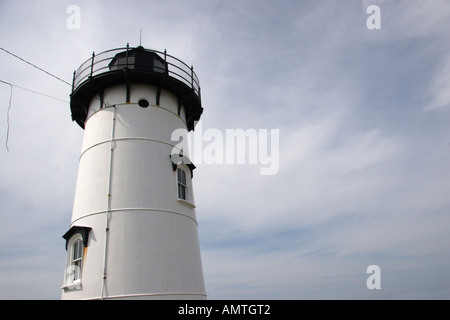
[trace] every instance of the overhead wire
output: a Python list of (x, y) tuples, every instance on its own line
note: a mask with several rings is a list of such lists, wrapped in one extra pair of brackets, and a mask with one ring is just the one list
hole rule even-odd
[[(7, 125), (6, 144), (6, 148), (9, 153), (8, 143), (9, 139), (10, 123), (10, 115), (11, 105), (12, 99), (13, 87), (16, 87), (25, 90), (48, 97), (54, 99), (67, 103), (67, 101), (36, 91), (19, 86), (2, 80), (0, 82), (5, 83), (11, 87), (9, 103), (7, 111)], [(9, 51), (2, 47), (0, 47), (1, 50), (22, 61), (41, 71), (62, 82), (70, 86), (72, 86), (70, 83), (58, 77), (47, 71), (28, 61)]]
[[(10, 123), (9, 122), (10, 117), (9, 115), (11, 106), (13, 87), (16, 87), (30, 92), (60, 101), (65, 103), (69, 103), (68, 101), (64, 100), (33, 90), (13, 84), (4, 80), (0, 80), (1, 82), (10, 86), (11, 88), (9, 104), (7, 112), (7, 131), (6, 144), (6, 148), (9, 152), (8, 144), (9, 134)], [(43, 69), (32, 63), (24, 59), (9, 51), (2, 47), (0, 47), (1, 50), (22, 61), (30, 65), (39, 70), (56, 79), (72, 87), (72, 84)], [(105, 105), (108, 105), (108, 102), (104, 102)], [(98, 97), (95, 98), (100, 100)]]
[(9, 54), (30, 65), (39, 70), (55, 78), (60, 81), (69, 85), (69, 86), (73, 86), (70, 83), (58, 77), (43, 69), (28, 61), (16, 55), (5, 49), (1, 47), (0, 48), (0, 49)]
[(10, 122), (10, 113), (12, 101), (13, 87), (16, 87), (30, 92), (44, 96), (50, 98), (66, 103), (68, 103), (68, 101), (63, 100), (43, 93), (19, 86), (6, 81), (0, 79), (0, 82), (10, 86), (10, 94), (9, 103), (7, 111), (7, 128), (5, 146), (8, 152), (9, 152), (8, 142), (9, 142)]
[[(72, 87), (72, 84), (56, 76), (45, 70), (26, 60), (7, 50), (2, 47), (0, 47), (0, 49), (9, 54), (30, 65), (39, 70), (68, 85)], [(0, 80), (2, 82), (25, 90), (55, 99), (63, 102), (67, 103), (69, 102), (58, 98), (57, 98), (35, 91), (16, 85), (8, 83), (8, 82)], [(98, 97), (96, 99), (100, 100)]]
[(44, 96), (50, 98), (66, 103), (70, 103), (68, 101), (60, 99), (61, 98), (54, 97), (47, 94), (29, 89), (15, 84), (10, 83), (6, 81), (4, 81), (0, 79), (0, 82), (4, 83), (8, 85), (16, 87), (30, 92)]

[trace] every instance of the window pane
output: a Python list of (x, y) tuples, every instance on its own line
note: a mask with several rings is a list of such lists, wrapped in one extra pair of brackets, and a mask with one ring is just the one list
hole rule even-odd
[(186, 174), (184, 170), (180, 168), (177, 168), (177, 172), (178, 190), (178, 198), (180, 199), (187, 200), (187, 193), (186, 178)]
[(185, 200), (186, 200), (186, 188), (182, 186), (182, 194), (181, 198)]
[(73, 272), (73, 281), (81, 279), (82, 261), (83, 249), (84, 247), (81, 239), (77, 239), (73, 244), (72, 262)]
[(184, 184), (182, 185), (186, 185), (186, 175), (185, 171), (179, 168), (177, 169), (178, 177), (178, 182)]
[(163, 63), (160, 61), (155, 59), (154, 62), (154, 71), (159, 73), (163, 73), (165, 71), (165, 67), (164, 63)]
[(178, 185), (178, 198), (185, 200), (186, 200), (186, 189), (183, 185), (179, 184)]
[(82, 257), (82, 253), (83, 247), (81, 239), (79, 242), (78, 240), (78, 258), (81, 258)]
[(186, 175), (184, 171), (182, 171), (182, 181), (181, 181), (185, 186), (186, 184)]
[(80, 249), (79, 249), (81, 241), (79, 240), (78, 240), (74, 243), (73, 248), (73, 260), (79, 259), (80, 257)]
[(124, 56), (123, 58), (119, 58), (118, 61), (118, 63), (117, 63), (119, 67), (124, 67), (126, 63), (126, 59)]

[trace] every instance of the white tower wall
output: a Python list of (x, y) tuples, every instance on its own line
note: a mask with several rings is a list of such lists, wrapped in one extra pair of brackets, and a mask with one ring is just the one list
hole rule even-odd
[[(178, 116), (178, 97), (163, 89), (160, 96), (160, 104), (156, 105), (157, 87), (144, 84), (130, 84), (130, 103), (125, 103), (126, 84), (105, 88), (103, 97), (104, 105), (101, 109), (98, 95), (91, 100), (83, 141), (71, 225), (91, 228), (83, 256), (81, 280), (75, 286), (64, 283), (62, 299), (109, 299), (113, 298), (178, 299), (206, 299), (201, 261), (190, 168), (182, 165), (186, 173), (187, 200), (178, 200), (177, 187), (177, 172), (173, 167), (170, 155), (177, 142), (171, 140), (172, 132), (179, 128), (187, 128), (183, 106)], [(150, 104), (146, 109), (137, 104), (139, 99), (146, 99)], [(67, 257), (69, 266), (71, 257), (70, 252)], [(72, 240), (68, 239), (68, 251)]]

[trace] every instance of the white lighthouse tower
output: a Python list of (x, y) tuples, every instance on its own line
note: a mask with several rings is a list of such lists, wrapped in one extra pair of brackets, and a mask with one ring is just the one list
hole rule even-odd
[(192, 181), (194, 166), (188, 159), (188, 150), (176, 150), (177, 142), (171, 140), (172, 133), (178, 129), (193, 130), (202, 113), (199, 81), (193, 69), (180, 60), (165, 53), (139, 47), (126, 47), (94, 54), (74, 72), (70, 105), (73, 119), (85, 130), (83, 139), (73, 211), (70, 227), (63, 237), (66, 242), (67, 258), (62, 295), (63, 299), (206, 299), (199, 244)]

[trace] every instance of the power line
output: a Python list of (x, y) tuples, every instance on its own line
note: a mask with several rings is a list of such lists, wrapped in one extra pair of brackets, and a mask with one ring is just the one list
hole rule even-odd
[(8, 152), (9, 152), (8, 142), (9, 142), (10, 122), (10, 114), (12, 99), (13, 87), (16, 87), (30, 92), (44, 96), (50, 98), (66, 103), (68, 103), (69, 102), (40, 92), (39, 92), (26, 88), (17, 85), (1, 80), (0, 81), (0, 82), (6, 84), (10, 86), (10, 94), (9, 103), (7, 111), (7, 128), (5, 145)]
[(36, 91), (23, 87), (17, 85), (1, 80), (0, 81), (1, 82), (11, 86), (12, 88), (12, 86), (28, 91), (37, 94), (50, 98), (66, 103), (70, 103), (68, 101), (57, 98), (40, 92)]
[(30, 62), (29, 62), (22, 58), (16, 55), (1, 47), (0, 48), (0, 49), (11, 55), (28, 64), (45, 73), (55, 78), (60, 81), (69, 85), (69, 86), (73, 86), (70, 83), (58, 77), (43, 69), (37, 66)]

